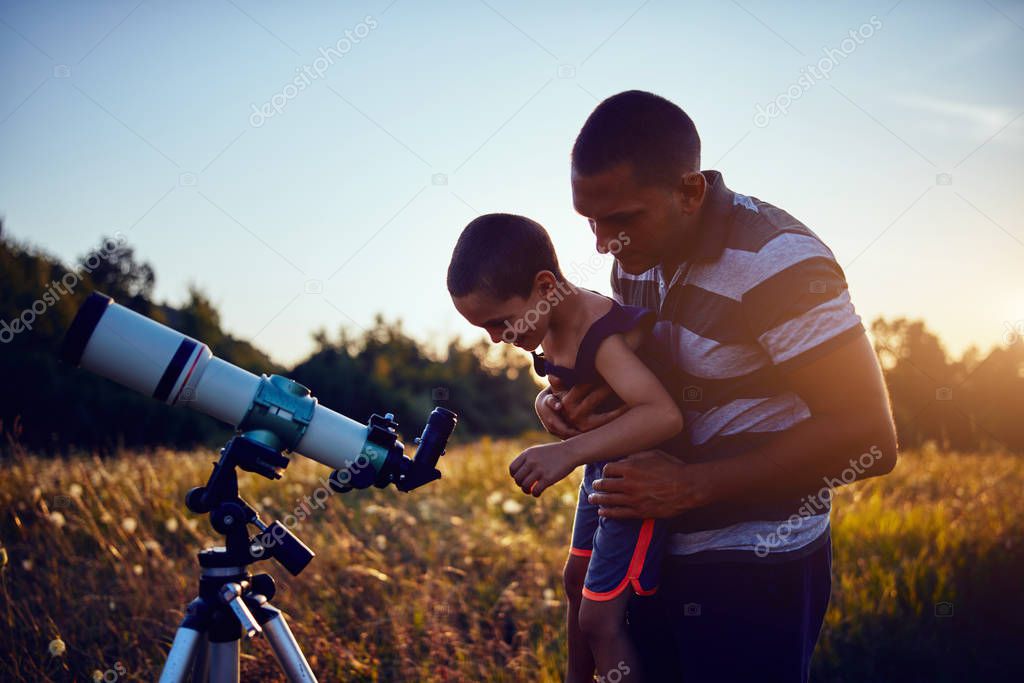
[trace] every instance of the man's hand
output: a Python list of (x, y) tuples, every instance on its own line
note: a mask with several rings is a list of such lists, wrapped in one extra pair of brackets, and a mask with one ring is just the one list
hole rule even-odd
[(603, 413), (594, 413), (595, 409), (614, 393), (606, 384), (593, 385), (581, 384), (572, 388), (561, 397), (555, 396), (548, 387), (539, 394), (535, 404), (537, 414), (547, 431), (558, 438), (565, 439), (602, 426), (617, 418), (627, 410), (627, 406), (623, 405)]
[(569, 451), (560, 444), (544, 444), (528, 448), (513, 460), (509, 469), (510, 473), (525, 494), (531, 494), (538, 498), (544, 490), (567, 476), (575, 468), (575, 464), (571, 459)]
[(560, 411), (561, 407), (561, 401), (552, 391), (550, 386), (539, 393), (535, 403), (535, 410), (546, 431), (560, 439), (566, 439), (581, 433), (576, 429), (563, 417)]
[(594, 482), (596, 492), (590, 496), (589, 502), (600, 506), (599, 513), (603, 517), (620, 519), (627, 518), (666, 518), (676, 516), (687, 510), (705, 505), (711, 500), (710, 485), (707, 474), (701, 465), (690, 465), (659, 450), (638, 453), (605, 465), (602, 478)]

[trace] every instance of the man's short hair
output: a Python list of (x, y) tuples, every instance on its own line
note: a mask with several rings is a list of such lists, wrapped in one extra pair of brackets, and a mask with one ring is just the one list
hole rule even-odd
[(527, 298), (532, 291), (536, 275), (545, 270), (552, 272), (560, 282), (564, 279), (559, 267), (557, 256), (547, 231), (538, 223), (525, 217), (513, 214), (495, 213), (478, 217), (466, 226), (457, 241), (447, 273), (447, 286), (451, 296), (460, 297), (477, 292), (484, 292), (500, 300), (506, 300), (515, 296)]
[(576, 139), (572, 152), (572, 162), (574, 170), (585, 176), (597, 174), (623, 163), (631, 163), (638, 181), (647, 184), (676, 184), (684, 172), (700, 171), (700, 139), (692, 119), (678, 106), (666, 99), (650, 92), (631, 90), (614, 95), (601, 102), (588, 117)]

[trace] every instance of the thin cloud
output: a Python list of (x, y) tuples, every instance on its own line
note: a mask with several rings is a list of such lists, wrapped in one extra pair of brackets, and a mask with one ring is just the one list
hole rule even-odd
[(920, 120), (921, 126), (936, 133), (944, 135), (957, 135), (972, 139), (984, 139), (1013, 122), (992, 144), (998, 143), (1018, 145), (1024, 142), (1020, 122), (1014, 120), (1021, 112), (1021, 108), (997, 105), (992, 105), (947, 99), (923, 94), (895, 95), (894, 101), (910, 109), (929, 115)]

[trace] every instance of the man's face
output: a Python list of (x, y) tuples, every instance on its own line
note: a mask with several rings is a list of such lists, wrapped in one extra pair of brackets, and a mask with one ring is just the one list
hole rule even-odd
[[(625, 163), (593, 175), (583, 175), (573, 169), (571, 180), (574, 206), (577, 212), (588, 219), (596, 238), (596, 248), (599, 253), (612, 253), (625, 272), (632, 274), (640, 274), (658, 265), (685, 246), (684, 240), (689, 238), (701, 202), (693, 203), (691, 193), (683, 192), (686, 183), (703, 182), (699, 173), (686, 174), (674, 187), (668, 184), (642, 184), (637, 181), (632, 165)], [(703, 190), (702, 185), (698, 194), (702, 200)]]
[(537, 276), (532, 292), (527, 298), (516, 296), (503, 300), (483, 291), (477, 291), (461, 297), (452, 297), (456, 309), (470, 323), (485, 330), (493, 343), (507, 343), (531, 352), (540, 346), (548, 329), (552, 305), (548, 299), (556, 284), (554, 276), (546, 271)]

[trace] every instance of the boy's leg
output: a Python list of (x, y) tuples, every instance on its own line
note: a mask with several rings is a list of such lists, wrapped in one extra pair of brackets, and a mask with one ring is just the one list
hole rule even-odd
[(632, 588), (627, 588), (611, 600), (597, 601), (584, 597), (580, 613), (580, 627), (592, 651), (599, 681), (619, 680), (637, 683), (642, 680), (639, 658), (625, 623), (626, 607), (633, 594)]
[(627, 605), (634, 594), (649, 595), (657, 589), (666, 533), (664, 523), (654, 520), (620, 520), (600, 518), (583, 594), (584, 599), (580, 615), (580, 626), (592, 649), (599, 676), (606, 680), (640, 681), (647, 669), (640, 664), (635, 644), (630, 635), (626, 622)]
[(580, 629), (579, 620), (582, 599), (582, 591), (590, 556), (579, 554), (570, 554), (563, 573), (564, 584), (567, 600), (566, 622), (568, 651), (568, 662), (565, 683), (592, 683), (595, 665), (591, 650)]
[(566, 678), (566, 683), (593, 683), (594, 661), (589, 647), (579, 627), (579, 617), (583, 591), (593, 549), (594, 538), (599, 525), (598, 507), (589, 503), (588, 495), (593, 492), (593, 480), (598, 476), (599, 466), (591, 464), (585, 467), (583, 480), (579, 492), (573, 526), (570, 554), (563, 575), (568, 605), (566, 618), (568, 649), (568, 660)]

